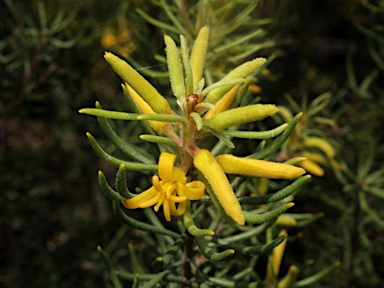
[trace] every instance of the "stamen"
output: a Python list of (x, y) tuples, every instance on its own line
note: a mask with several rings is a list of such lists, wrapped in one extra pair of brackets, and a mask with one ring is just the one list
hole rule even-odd
[(164, 193), (159, 200), (154, 208), (155, 211), (157, 212), (162, 204), (163, 204), (164, 200), (166, 195)]

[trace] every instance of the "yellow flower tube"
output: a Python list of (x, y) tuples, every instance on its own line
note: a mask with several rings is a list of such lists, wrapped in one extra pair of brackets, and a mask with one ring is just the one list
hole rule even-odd
[(275, 105), (269, 104), (255, 104), (253, 105), (245, 106), (228, 110), (215, 115), (209, 119), (203, 119), (203, 125), (218, 131), (226, 129), (232, 126), (237, 125), (249, 123), (254, 121), (258, 121), (270, 116), (274, 115), (278, 110)]
[(207, 180), (211, 186), (216, 196), (227, 215), (231, 217), (235, 222), (241, 225), (244, 225), (245, 219), (242, 213), (241, 207), (223, 170), (209, 151), (205, 149), (200, 149), (196, 154), (194, 158), (194, 164), (197, 169), (202, 173)]
[(259, 177), (285, 179), (296, 178), (307, 172), (303, 169), (292, 165), (261, 160), (246, 158), (237, 157), (229, 154), (224, 154), (216, 157), (217, 162), (225, 173), (234, 174), (257, 177)]
[[(270, 280), (275, 279), (277, 278), (279, 273), (280, 267), (284, 253), (287, 242), (287, 236), (283, 241), (283, 242), (273, 249), (272, 254), (269, 258), (270, 261), (269, 261), (267, 269), (267, 276)], [(288, 234), (285, 230), (282, 230), (279, 234), (279, 236)]]
[(215, 115), (225, 111), (229, 108), (235, 97), (241, 85), (242, 84), (237, 84), (230, 90), (215, 104), (215, 108), (211, 108), (204, 116), (203, 119), (209, 119), (213, 117)]
[(193, 90), (195, 91), (201, 79), (202, 79), (206, 53), (208, 46), (209, 32), (209, 28), (205, 26), (200, 30), (198, 35), (196, 39), (191, 53), (190, 62), (193, 78)]
[(335, 154), (335, 150), (331, 144), (326, 140), (322, 138), (318, 137), (309, 137), (303, 141), (303, 145), (307, 147), (315, 148), (319, 149), (324, 152), (327, 156), (329, 158), (334, 158)]
[(109, 52), (105, 52), (104, 57), (106, 61), (110, 64), (113, 69), (122, 79), (125, 82), (132, 86), (132, 87), (149, 105), (156, 113), (171, 113), (171, 109), (168, 103), (164, 97), (141, 75), (132, 67), (126, 62), (113, 54)]
[[(127, 84), (123, 84), (123, 90), (125, 87), (129, 93), (132, 99), (135, 103), (139, 110), (144, 114), (156, 114), (146, 101), (144, 101), (142, 97), (129, 85)], [(168, 125), (167, 123), (156, 121), (148, 121), (151, 127), (158, 133), (159, 133), (164, 126)]]
[(324, 174), (324, 170), (317, 164), (314, 161), (310, 160), (306, 159), (308, 160), (304, 160), (296, 164), (298, 165), (304, 169), (309, 173), (315, 176), (322, 177)]
[[(245, 78), (252, 74), (266, 62), (266, 58), (257, 58), (255, 59), (247, 62), (237, 67), (230, 72), (219, 81), (223, 81), (238, 78)], [(212, 91), (207, 95), (206, 100), (207, 102), (212, 103), (216, 103), (229, 89), (230, 88), (224, 86), (216, 89)]]

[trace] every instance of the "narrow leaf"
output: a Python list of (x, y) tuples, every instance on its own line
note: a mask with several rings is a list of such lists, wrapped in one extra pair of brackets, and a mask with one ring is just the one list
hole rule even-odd
[(224, 134), (228, 136), (237, 138), (254, 139), (267, 139), (275, 137), (282, 133), (288, 125), (288, 124), (285, 123), (273, 129), (266, 131), (252, 132), (254, 131), (225, 131)]
[(123, 120), (138, 120), (138, 116), (141, 114), (130, 113), (115, 111), (111, 111), (102, 109), (94, 108), (84, 108), (77, 111), (80, 113), (106, 118), (110, 119)]
[(158, 169), (158, 165), (154, 164), (147, 164), (131, 162), (128, 162), (114, 157), (105, 152), (99, 145), (95, 139), (91, 134), (87, 132), (86, 134), (91, 145), (96, 154), (101, 158), (111, 164), (119, 168), (121, 164), (124, 164), (126, 169), (136, 171), (157, 171)]
[(255, 214), (247, 211), (243, 211), (243, 214), (246, 220), (246, 222), (253, 224), (261, 224), (277, 218), (280, 214), (284, 213), (285, 211), (295, 205), (291, 201), (290, 203), (286, 203), (275, 209), (269, 212), (262, 214)]
[(141, 222), (127, 215), (122, 211), (119, 203), (114, 202), (113, 204), (113, 208), (114, 212), (118, 218), (120, 218), (123, 222), (131, 227), (147, 232), (160, 234), (172, 237), (173, 238), (178, 238), (181, 236), (177, 233), (160, 227)]
[(98, 174), (99, 183), (102, 190), (107, 197), (111, 200), (115, 202), (119, 202), (119, 203), (125, 199), (124, 197), (123, 197), (117, 192), (112, 189), (107, 182), (107, 181), (102, 171), (99, 171)]

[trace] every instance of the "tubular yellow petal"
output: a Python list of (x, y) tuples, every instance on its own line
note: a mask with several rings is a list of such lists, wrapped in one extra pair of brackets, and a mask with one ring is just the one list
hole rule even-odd
[(241, 225), (244, 225), (245, 219), (242, 213), (241, 207), (235, 195), (225, 174), (215, 159), (208, 150), (202, 149), (198, 152), (197, 152), (194, 158), (194, 164), (197, 169), (202, 173), (207, 180), (211, 186), (215, 194), (227, 215), (231, 217), (235, 222)]
[(185, 184), (187, 180), (187, 178), (184, 174), (179, 168), (175, 167), (173, 169), (173, 177), (174, 181), (177, 181), (178, 183)]
[(288, 215), (282, 214), (277, 219), (275, 223), (275, 225), (290, 226), (292, 227), (297, 225), (297, 220), (294, 218)]
[(151, 187), (137, 196), (133, 197), (134, 198), (127, 199), (122, 201), (125, 207), (129, 209), (133, 209), (140, 208), (140, 204), (149, 200), (153, 198), (157, 195), (157, 192), (154, 187)]
[(299, 156), (301, 156), (307, 158), (307, 159), (317, 163), (320, 164), (327, 164), (327, 159), (321, 155), (320, 154), (306, 151), (302, 151)]
[(299, 270), (297, 266), (293, 265), (291, 265), (287, 273), (282, 280), (279, 281), (277, 288), (288, 288), (292, 287), (296, 280), (299, 273)]
[(126, 62), (113, 54), (109, 52), (105, 52), (104, 56), (105, 60), (109, 63), (115, 72), (122, 78), (124, 82), (128, 83), (143, 98), (156, 113), (170, 113), (171, 110), (169, 105), (165, 98), (141, 75), (132, 67)]
[[(154, 208), (155, 211), (157, 212), (162, 204), (163, 204), (164, 200), (166, 200), (167, 202), (166, 195), (164, 194), (158, 194), (158, 197), (159, 199)], [(154, 205), (153, 203), (152, 205), (148, 205), (148, 207)]]
[(168, 200), (167, 200), (163, 202), (163, 210), (165, 218), (167, 221), (171, 221), (170, 205), (168, 204), (170, 204)]
[(324, 171), (319, 165), (312, 161), (307, 159), (308, 160), (304, 160), (296, 164), (306, 170), (309, 173), (315, 176), (321, 177), (324, 175)]
[(227, 110), (230, 106), (234, 99), (241, 85), (242, 84), (238, 84), (235, 86), (230, 90), (215, 104), (215, 108), (210, 109), (204, 116), (203, 118), (205, 119), (209, 119), (213, 117), (215, 115), (222, 112)]
[(327, 156), (329, 158), (334, 158), (335, 154), (335, 151), (332, 145), (326, 140), (322, 138), (318, 137), (309, 137), (303, 141), (303, 145), (307, 147), (311, 147), (319, 149), (324, 152)]
[(186, 96), (185, 86), (183, 74), (183, 69), (178, 49), (175, 43), (171, 37), (164, 35), (164, 39), (166, 46), (166, 51), (168, 67), (169, 75), (170, 80), (173, 93), (176, 98), (184, 101)]
[(169, 198), (171, 201), (177, 203), (184, 202), (188, 199), (184, 196), (170, 196), (170, 198)]
[(191, 53), (190, 62), (193, 78), (193, 90), (195, 91), (197, 87), (198, 84), (202, 78), (204, 65), (205, 61), (206, 52), (208, 47), (209, 32), (209, 28), (205, 26), (205, 27), (201, 28), (196, 39)]
[(305, 170), (301, 168), (292, 165), (286, 164), (254, 159), (237, 157), (229, 154), (224, 154), (216, 157), (217, 162), (225, 173), (243, 175), (257, 177), (288, 179), (298, 177), (305, 173)]
[(176, 204), (172, 202), (170, 204), (170, 214), (173, 216), (180, 216), (184, 214), (186, 210), (187, 207), (186, 202), (180, 202), (176, 210)]
[[(128, 90), (129, 94), (133, 100), (140, 111), (144, 114), (156, 114), (150, 106), (130, 85), (126, 84), (125, 83), (124, 87)], [(160, 131), (167, 123), (156, 121), (148, 121), (151, 127), (152, 127), (158, 134)]]
[(159, 177), (164, 181), (174, 181), (173, 173), (174, 167), (173, 167), (176, 160), (176, 155), (170, 153), (164, 152), (160, 154), (159, 163), (159, 169), (158, 167)]
[(205, 187), (204, 183), (200, 181), (192, 181), (192, 182), (185, 184), (180, 190), (179, 188), (180, 194), (181, 195), (185, 196), (190, 200), (197, 200), (201, 199), (204, 195)]
[(146, 201), (141, 202), (139, 208), (147, 208), (152, 206), (156, 204), (155, 210), (158, 211), (158, 209), (162, 203), (164, 199), (164, 195), (157, 193), (154, 198), (149, 199)]
[(275, 114), (278, 110), (275, 105), (267, 104), (257, 104), (231, 109), (215, 115), (212, 118), (203, 120), (203, 125), (218, 131), (223, 130), (235, 125), (238, 125), (261, 120), (267, 117)]
[(250, 84), (249, 89), (250, 92), (254, 94), (259, 94), (261, 91), (261, 87), (257, 85), (253, 84)]
[[(270, 279), (277, 278), (279, 271), (282, 259), (284, 255), (284, 251), (287, 243), (287, 236), (282, 242), (282, 243), (277, 246), (273, 249), (272, 254), (270, 257), (270, 262), (268, 266), (267, 271), (268, 276)], [(282, 230), (279, 234), (279, 236), (287, 234), (285, 230)]]
[[(226, 75), (221, 81), (226, 80), (228, 80), (236, 78), (245, 78), (253, 73), (261, 66), (266, 62), (266, 58), (257, 58), (255, 59), (247, 62), (237, 67)], [(211, 103), (215, 103), (229, 90), (228, 87), (221, 87), (212, 91), (207, 95), (206, 100), (207, 102)]]

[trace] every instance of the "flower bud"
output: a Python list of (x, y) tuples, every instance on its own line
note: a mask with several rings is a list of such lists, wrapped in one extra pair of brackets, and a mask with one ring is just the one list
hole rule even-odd
[[(266, 58), (257, 58), (255, 59), (247, 62), (237, 67), (230, 72), (223, 78), (222, 77), (221, 81), (225, 81), (236, 78), (245, 78), (249, 76), (253, 73), (259, 68), (266, 62)], [(231, 88), (225, 87), (221, 87), (219, 88), (214, 90), (209, 93), (206, 98), (206, 101), (210, 103), (215, 103)]]
[(242, 213), (242, 210), (240, 205), (225, 174), (215, 159), (208, 150), (202, 149), (197, 152), (194, 158), (194, 164), (197, 169), (202, 173), (207, 180), (211, 186), (214, 193), (227, 215), (231, 217), (235, 222), (241, 225), (244, 225), (245, 219)]
[(121, 77), (123, 81), (129, 84), (150, 106), (156, 113), (170, 113), (171, 109), (168, 103), (162, 95), (142, 76), (132, 67), (129, 64), (113, 54), (109, 52), (104, 53), (104, 57), (111, 66), (116, 73)]
[(220, 131), (228, 128), (235, 125), (238, 125), (261, 120), (267, 117), (275, 114), (278, 110), (275, 105), (269, 104), (257, 104), (231, 109), (215, 115), (209, 119), (204, 119), (203, 124), (208, 127), (212, 129)]
[(199, 82), (202, 79), (206, 53), (208, 45), (209, 32), (209, 28), (205, 26), (200, 30), (198, 35), (196, 39), (191, 53), (190, 62), (193, 78), (193, 87), (194, 91), (192, 92), (195, 92)]
[(228, 154), (224, 154), (216, 157), (218, 163), (224, 172), (230, 174), (234, 174), (257, 177), (273, 178), (286, 179), (295, 178), (300, 176), (305, 173), (305, 170), (301, 168), (292, 165), (286, 164), (248, 158), (244, 158), (238, 157)]
[[(156, 114), (146, 101), (130, 86), (126, 83), (123, 87), (123, 89), (126, 88), (128, 92), (132, 99), (135, 103), (140, 112), (144, 114)], [(154, 121), (149, 121), (149, 123), (153, 130), (159, 133), (162, 128), (168, 124), (164, 122)]]

